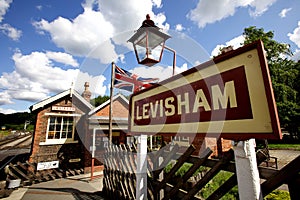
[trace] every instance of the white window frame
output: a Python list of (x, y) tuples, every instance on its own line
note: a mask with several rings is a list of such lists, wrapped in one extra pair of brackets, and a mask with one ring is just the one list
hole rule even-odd
[[(75, 130), (77, 120), (82, 116), (79, 114), (65, 114), (51, 113), (47, 113), (44, 115), (49, 116), (47, 122), (47, 126), (45, 142), (40, 142), (40, 145), (50, 145), (65, 144), (74, 143), (78, 143), (78, 140), (74, 140)], [(48, 136), (49, 129), (50, 123), (50, 118), (53, 117), (62, 117), (62, 119), (68, 117), (73, 117), (72, 138), (67, 138), (53, 139), (49, 139)], [(62, 127), (61, 128), (60, 133), (60, 137), (61, 135)], [(63, 127), (63, 123), (61, 123), (61, 127), (62, 125)]]

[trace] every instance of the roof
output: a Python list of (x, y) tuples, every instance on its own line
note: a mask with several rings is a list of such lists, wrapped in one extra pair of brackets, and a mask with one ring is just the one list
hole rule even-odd
[[(97, 112), (110, 104), (110, 99), (108, 99), (108, 100), (100, 105), (89, 112), (89, 115), (92, 115), (96, 113)], [(126, 97), (121, 94), (118, 94), (114, 96), (113, 97), (112, 101), (114, 101), (118, 99), (118, 98), (122, 100), (124, 103), (125, 101), (125, 104), (129, 105), (129, 101)]]
[(30, 107), (31, 112), (39, 109), (42, 108), (47, 105), (68, 95), (72, 96), (73, 95), (78, 99), (85, 105), (89, 108), (92, 109), (95, 107), (86, 100), (75, 90), (71, 88), (69, 89), (64, 91), (46, 99), (39, 102), (31, 106)]

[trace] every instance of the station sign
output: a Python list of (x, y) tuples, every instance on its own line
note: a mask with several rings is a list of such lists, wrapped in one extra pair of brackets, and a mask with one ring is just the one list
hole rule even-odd
[(52, 106), (52, 111), (59, 111), (74, 112), (76, 110), (75, 107), (61, 106)]
[(37, 168), (38, 172), (40, 170), (44, 170), (58, 168), (59, 166), (59, 161), (51, 161), (47, 162), (40, 162), (37, 164)]
[(281, 134), (277, 111), (263, 45), (261, 41), (256, 42), (218, 56), (213, 59), (163, 81), (156, 85), (148, 89), (143, 90), (132, 95), (130, 101), (129, 131), (134, 135), (145, 134), (153, 135), (156, 134), (202, 134), (210, 137), (221, 137), (229, 139), (239, 140), (253, 138), (265, 138), (274, 139), (281, 138)]

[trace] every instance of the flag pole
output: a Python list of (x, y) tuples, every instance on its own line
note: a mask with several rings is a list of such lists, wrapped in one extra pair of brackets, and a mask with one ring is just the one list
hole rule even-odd
[(115, 71), (115, 64), (116, 63), (112, 62), (111, 67), (111, 80), (110, 97), (110, 101), (109, 118), (109, 140), (112, 145), (112, 116), (113, 110), (112, 106), (113, 102), (113, 91), (114, 87)]

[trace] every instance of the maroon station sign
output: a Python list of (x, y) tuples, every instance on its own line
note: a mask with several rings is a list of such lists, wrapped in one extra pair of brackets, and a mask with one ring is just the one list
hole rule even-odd
[(256, 42), (218, 56), (212, 60), (197, 66), (161, 82), (157, 85), (134, 94), (131, 96), (130, 103), (129, 131), (133, 134), (139, 135), (144, 134), (154, 135), (155, 134), (202, 134), (210, 137), (221, 137), (229, 139), (237, 140), (253, 138), (263, 138), (276, 139), (281, 138), (281, 134), (277, 111), (262, 42), (258, 41)]

